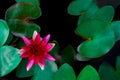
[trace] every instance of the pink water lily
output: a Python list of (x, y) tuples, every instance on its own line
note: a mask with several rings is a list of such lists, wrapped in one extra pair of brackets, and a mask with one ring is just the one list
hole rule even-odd
[(23, 46), (19, 51), (20, 55), (21, 53), (21, 58), (28, 58), (28, 62), (26, 68), (28, 72), (32, 67), (34, 64), (38, 64), (43, 71), (46, 64), (45, 60), (47, 59), (48, 60), (55, 61), (55, 57), (54, 59), (49, 53), (50, 50), (51, 52), (51, 49), (56, 45), (53, 43), (48, 43), (48, 42), (50, 38), (50, 34), (49, 34), (43, 38), (40, 37), (40, 34), (35, 31), (34, 31), (32, 39), (29, 39), (24, 36), (22, 36), (22, 38), (24, 42), (26, 45), (27, 46)]

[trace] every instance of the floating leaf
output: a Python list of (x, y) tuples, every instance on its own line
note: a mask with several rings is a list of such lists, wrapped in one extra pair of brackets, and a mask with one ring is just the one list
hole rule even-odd
[(8, 45), (11, 44), (12, 38), (13, 40), (13, 36), (10, 32), (9, 35), (4, 45)]
[(93, 0), (75, 0), (71, 2), (68, 7), (68, 13), (72, 15), (79, 15), (84, 12), (89, 8), (91, 3), (92, 3)]
[(99, 72), (101, 80), (117, 80), (119, 79), (116, 79), (115, 74), (115, 72), (112, 66), (111, 66), (107, 63), (104, 62), (104, 64), (103, 62), (99, 69)]
[[(92, 66), (88, 65), (79, 73), (79, 74), (77, 78), (77, 80), (100, 80), (99, 74), (97, 72)], [(72, 79), (71, 78), (71, 80), (72, 80)]]
[(0, 20), (0, 47), (5, 43), (8, 37), (9, 33), (9, 29), (7, 24), (4, 20)]
[(79, 16), (78, 22), (77, 25), (79, 25), (83, 22), (88, 20), (91, 19), (92, 16), (94, 16), (95, 12), (99, 9), (96, 3), (94, 2), (92, 2), (92, 3), (88, 9), (83, 15)]
[(95, 58), (100, 57), (106, 54), (113, 46), (115, 42), (114, 37), (114, 35), (112, 31), (107, 31), (100, 36), (98, 36), (94, 38), (91, 40), (85, 41), (79, 45), (77, 49), (79, 53), (80, 53), (84, 56), (90, 58)]
[(60, 49), (59, 43), (57, 41), (53, 41), (50, 43), (55, 43), (55, 44), (54, 48), (49, 52), (53, 55), (55, 55), (59, 53)]
[(40, 15), (41, 17), (41, 9), (37, 6), (33, 5), (35, 4), (27, 3), (16, 3), (16, 4), (12, 6), (9, 8), (8, 9), (6, 12), (6, 20), (11, 19), (21, 19), (25, 20), (30, 19), (35, 19), (39, 17)]
[(50, 61), (46, 61), (46, 65), (44, 70), (41, 70), (39, 66), (38, 65), (34, 65), (30, 71), (28, 72), (27, 73), (26, 66), (27, 62), (26, 64), (27, 61), (24, 60), (24, 62), (20, 64), (17, 70), (17, 75), (16, 73), (17, 77), (20, 77), (21, 78), (33, 76), (31, 80), (53, 80), (55, 73), (57, 70), (57, 64), (56, 66), (55, 62)]
[(13, 34), (17, 36), (26, 35), (24, 36), (31, 37), (35, 29), (38, 33), (40, 30), (39, 24), (38, 26), (37, 24), (30, 22), (32, 23), (27, 23), (21, 20), (10, 19), (9, 21), (8, 19), (8, 22), (9, 26), (12, 31)]
[(54, 78), (54, 76), (57, 70), (57, 64), (56, 66), (55, 62), (49, 61), (48, 60), (44, 70), (41, 70), (39, 66), (36, 66), (34, 69), (34, 74), (32, 80), (53, 80)]
[(114, 8), (111, 6), (105, 6), (103, 7), (99, 9), (98, 8), (98, 12), (97, 10), (94, 15), (93, 14), (92, 19), (96, 19), (101, 20), (105, 22), (109, 22), (112, 21), (112, 20), (114, 16)]
[(76, 31), (76, 35), (77, 34), (85, 38), (91, 38), (95, 36), (97, 36), (102, 33), (103, 33), (103, 31), (107, 28), (109, 27), (105, 27), (109, 24), (104, 22), (103, 22), (99, 20), (88, 20), (79, 25), (78, 26), (76, 29), (75, 33)]
[(38, 6), (40, 6), (39, 0), (16, 0), (16, 2), (30, 2)]
[(68, 63), (72, 65), (74, 60), (75, 51), (71, 45), (67, 45), (69, 46), (65, 47), (61, 53), (63, 54), (61, 54), (62, 56), (62, 63)]
[(16, 72), (16, 76), (20, 78), (28, 77), (32, 76), (34, 72), (33, 69), (33, 68), (28, 71), (26, 71), (26, 68), (28, 60), (27, 59), (23, 59), (17, 68)]
[(15, 69), (17, 67), (21, 60), (20, 55), (18, 52), (18, 49), (15, 48), (10, 46), (4, 46), (0, 48), (0, 77), (3, 76), (7, 75), (9, 73)]
[(117, 79), (115, 80), (120, 80), (120, 56), (118, 56), (116, 62), (116, 70), (115, 74), (116, 72), (116, 77)]
[(87, 61), (91, 59), (84, 56), (79, 53), (77, 54), (76, 54), (75, 58), (79, 61)]
[(116, 40), (116, 41), (119, 40), (120, 40), (120, 21), (115, 21), (113, 22), (112, 22), (110, 27), (112, 27), (112, 29), (113, 29)]
[(56, 71), (55, 78), (53, 79), (58, 80), (76, 80), (76, 78), (73, 68), (69, 65), (65, 63), (65, 64), (62, 65), (57, 72)]
[(87, 41), (85, 41), (79, 45), (77, 49), (79, 53), (80, 53), (84, 56), (88, 58), (94, 58), (102, 56), (108, 52), (113, 46), (115, 42), (115, 38), (114, 33), (110, 26), (110, 24), (99, 20), (96, 20), (92, 19), (94, 20), (89, 20), (84, 22), (77, 27), (76, 30), (76, 34), (77, 34), (87, 39)]

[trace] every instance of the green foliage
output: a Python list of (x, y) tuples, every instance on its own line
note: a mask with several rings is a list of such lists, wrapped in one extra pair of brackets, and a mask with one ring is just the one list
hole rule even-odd
[(16, 0), (16, 2), (30, 2), (36, 5), (36, 6), (40, 6), (39, 0)]
[(87, 20), (91, 19), (92, 16), (94, 16), (95, 12), (99, 9), (96, 3), (94, 1), (89, 8), (88, 7), (88, 11), (87, 9), (86, 12), (80, 16), (79, 17), (77, 25), (79, 25), (83, 22)]
[(55, 76), (54, 80), (94, 80), (100, 80), (99, 74), (97, 72), (92, 66), (88, 65), (80, 72), (77, 78), (77, 79), (76, 78), (74, 71), (72, 67), (66, 63), (62, 65), (56, 73)]
[(84, 22), (77, 26), (79, 27), (76, 28), (76, 32), (75, 30), (76, 34), (77, 34), (85, 38), (92, 38), (92, 39), (97, 36), (103, 33), (104, 32), (106, 32), (104, 31), (110, 27), (107, 26), (108, 24), (99, 20), (88, 20)]
[(50, 43), (55, 43), (55, 44), (54, 48), (49, 52), (53, 55), (54, 55), (58, 54), (60, 51), (60, 47), (58, 42), (57, 41), (53, 41)]
[(78, 20), (77, 27), (75, 31), (76, 34), (80, 36), (81, 36), (87, 40), (85, 41), (84, 41), (78, 46), (77, 51), (82, 55), (85, 57), (90, 58), (95, 58), (100, 57), (104, 55), (114, 46), (115, 42), (115, 41), (119, 40), (119, 36), (120, 32), (119, 27), (120, 23), (118, 22), (120, 21), (112, 22), (112, 20), (114, 16), (114, 8), (111, 6), (106, 6), (99, 8), (98, 7), (96, 3), (94, 1), (90, 0), (76, 0), (74, 1), (73, 1), (69, 4), (68, 9), (68, 13), (71, 15), (80, 15)]
[(57, 65), (54, 63), (56, 62), (46, 61), (47, 62), (44, 70), (41, 70), (39, 66), (38, 65), (34, 65), (30, 71), (27, 71), (26, 68), (27, 60), (22, 60), (22, 61), (19, 66), (18, 65), (17, 72), (16, 73), (17, 77), (21, 78), (33, 76), (31, 80), (53, 80), (55, 72), (57, 71)]
[[(88, 58), (94, 58), (102, 56), (110, 50), (113, 46), (115, 42), (114, 36), (114, 32), (112, 31), (111, 27), (108, 26), (111, 25), (107, 23), (99, 20), (96, 20), (92, 19), (94, 20), (89, 20), (82, 23), (76, 28), (76, 32), (79, 36), (80, 35), (85, 38), (89, 38), (87, 39), (89, 40), (85, 41), (79, 45), (77, 49), (79, 53), (80, 53), (84, 56)], [(101, 44), (102, 42), (102, 46)]]
[(111, 23), (110, 27), (112, 27), (113, 32), (114, 30), (115, 39), (116, 41), (120, 40), (120, 21), (115, 21)]
[(16, 72), (16, 76), (20, 78), (29, 77), (33, 75), (33, 72), (34, 74), (33, 68), (28, 71), (26, 71), (27, 61), (29, 60), (25, 59), (22, 59), (21, 63), (18, 65)]
[(97, 10), (91, 18), (92, 19), (96, 19), (106, 22), (108, 22), (112, 21), (112, 20), (114, 16), (114, 8), (111, 6), (105, 6)]
[(79, 61), (87, 61), (91, 59), (92, 58), (88, 58), (84, 56), (80, 53), (79, 53), (75, 55), (75, 59)]
[(56, 66), (55, 62), (47, 61), (46, 65), (44, 70), (42, 71), (39, 66), (36, 66), (34, 69), (34, 74), (32, 78), (32, 80), (53, 80), (55, 73), (57, 70), (57, 64)]
[(92, 66), (88, 65), (79, 73), (79, 74), (77, 78), (77, 80), (100, 80), (99, 74), (97, 72)]
[(104, 62), (104, 64), (103, 62), (99, 69), (99, 72), (101, 80), (117, 80), (115, 76), (114, 68), (107, 63)]
[(90, 6), (90, 5), (92, 2), (92, 0), (75, 0), (71, 2), (68, 7), (68, 13), (72, 15), (79, 15), (86, 11)]
[(69, 45), (63, 49), (61, 53), (63, 54), (61, 54), (62, 58), (62, 63), (68, 63), (72, 65), (73, 65), (74, 57), (75, 53), (76, 53), (72, 46), (70, 45)]
[(33, 34), (34, 30), (36, 30), (38, 32), (41, 30), (39, 26), (39, 25), (36, 24), (31, 22), (29, 23), (26, 22), (22, 20), (17, 19), (19, 20), (11, 19), (10, 19), (6, 22), (8, 22), (9, 26), (12, 31), (13, 34), (17, 36), (25, 35), (26, 36), (30, 38)]
[(5, 21), (0, 19), (0, 47), (5, 43), (8, 37), (9, 33), (9, 29), (7, 23)]
[(114, 69), (113, 66), (112, 66), (107, 63), (103, 62), (99, 68), (99, 72), (101, 80), (120, 80), (120, 57), (119, 55), (116, 59), (116, 65)]
[(76, 80), (76, 77), (74, 71), (71, 66), (65, 63), (65, 64), (62, 65), (56, 73), (55, 75), (55, 79), (53, 80)]
[(41, 17), (41, 9), (37, 6), (33, 5), (35, 4), (27, 3), (17, 3), (13, 5), (9, 8), (8, 9), (6, 12), (6, 20), (11, 19), (22, 19), (23, 20), (27, 18), (30, 19), (35, 19), (39, 17), (40, 15)]
[(120, 56), (118, 56), (116, 60), (116, 72), (115, 70), (116, 78), (118, 80), (120, 80)]
[[(77, 80), (100, 80), (99, 74), (97, 72), (92, 66), (88, 65), (79, 73), (79, 74), (77, 78)], [(86, 76), (86, 74), (87, 74), (87, 75)]]
[(34, 30), (38, 31), (39, 33), (40, 29), (39, 25), (36, 24), (31, 21), (32, 20), (36, 19), (41, 16), (42, 13), (40, 8), (39, 6), (35, 6), (35, 5), (31, 3), (26, 3), (28, 2), (24, 3), (20, 2), (21, 3), (17, 3), (9, 8), (8, 9), (6, 12), (6, 20), (12, 32), (15, 36), (19, 36), (24, 35), (28, 37), (31, 37), (33, 32), (34, 32)]
[(0, 48), (0, 77), (3, 76), (7, 75), (9, 73), (17, 67), (21, 60), (20, 55), (18, 52), (18, 49), (15, 48), (10, 46), (4, 46)]

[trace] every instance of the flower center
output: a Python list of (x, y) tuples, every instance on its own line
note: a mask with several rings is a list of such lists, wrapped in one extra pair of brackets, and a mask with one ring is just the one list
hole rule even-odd
[(35, 55), (43, 56), (45, 51), (43, 46), (40, 44), (30, 44), (29, 47), (31, 53)]

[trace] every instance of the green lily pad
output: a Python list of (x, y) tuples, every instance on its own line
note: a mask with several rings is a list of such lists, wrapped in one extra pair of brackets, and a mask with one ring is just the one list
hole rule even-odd
[(89, 8), (91, 3), (92, 3), (93, 0), (75, 0), (71, 2), (68, 7), (68, 13), (72, 15), (79, 15), (84, 12)]
[(79, 61), (89, 61), (91, 59), (89, 58), (88, 58), (79, 53), (77, 55), (76, 53), (75, 59)]
[(20, 62), (22, 63), (18, 66), (16, 76), (17, 74), (17, 77), (21, 78), (28, 77), (32, 76), (32, 79), (30, 80), (53, 80), (55, 74), (57, 70), (57, 64), (56, 66), (55, 62), (50, 61), (46, 61), (46, 65), (44, 70), (41, 70), (39, 66), (38, 65), (34, 65), (29, 72), (28, 70), (27, 72), (26, 68), (27, 60), (22, 61), (24, 62)]
[(42, 13), (40, 8), (38, 7), (40, 6), (35, 6), (34, 4), (30, 3), (24, 3), (20, 2), (22, 3), (17, 3), (9, 8), (8, 9), (6, 12), (6, 17), (5, 15), (6, 19), (6, 20), (11, 19), (21, 19), (25, 20), (30, 19), (35, 19), (39, 17), (39, 15), (40, 17)]
[(111, 27), (114, 32), (114, 33), (116, 40), (116, 41), (120, 40), (120, 21), (116, 21), (112, 22), (110, 27)]
[(116, 62), (116, 72), (115, 70), (116, 77), (117, 79), (115, 80), (120, 80), (120, 56), (118, 56)]
[(55, 62), (49, 61), (48, 60), (44, 70), (42, 71), (39, 66), (35, 66), (34, 70), (34, 74), (32, 78), (32, 80), (53, 80), (54, 78), (54, 76), (57, 71), (57, 64), (56, 66)]
[(0, 19), (0, 47), (5, 43), (8, 37), (9, 33), (9, 29), (7, 23), (5, 21)]
[(104, 62), (104, 64), (103, 62), (99, 69), (99, 72), (101, 80), (117, 80), (119, 79), (116, 79), (115, 74), (114, 68), (110, 65), (109, 64)]
[(29, 77), (33, 75), (34, 71), (33, 72), (33, 68), (28, 71), (26, 71), (26, 68), (28, 60), (26, 59), (22, 59), (21, 63), (19, 65), (16, 70), (16, 76), (19, 78)]
[[(56, 73), (55, 76), (54, 80), (76, 80), (76, 78), (73, 68), (69, 65), (65, 63), (65, 64), (62, 65)], [(52, 78), (52, 80), (53, 80), (53, 79)]]
[(0, 77), (4, 76), (11, 72), (12, 71), (17, 67), (21, 60), (20, 55), (18, 52), (18, 49), (10, 46), (4, 46), (0, 48)]
[(16, 0), (16, 2), (30, 2), (36, 5), (36, 6), (40, 6), (40, 4), (39, 0)]
[(101, 35), (99, 35), (90, 40), (85, 41), (79, 45), (77, 49), (79, 53), (80, 53), (84, 56), (88, 58), (95, 58), (100, 57), (106, 54), (113, 46), (115, 42), (114, 35), (115, 34), (111, 31), (106, 31)]
[(115, 42), (115, 37), (114, 32), (110, 26), (110, 24), (109, 23), (98, 20), (91, 19), (91, 20), (86, 21), (80, 24), (76, 29), (76, 34), (77, 34), (85, 38), (87, 38), (87, 41), (85, 41), (79, 45), (77, 49), (79, 53), (88, 58), (93, 58), (100, 57), (106, 54), (113, 46)]
[(75, 53), (76, 53), (74, 49), (71, 45), (69, 45), (63, 49), (61, 53), (63, 54), (61, 54), (62, 58), (62, 63), (68, 63), (72, 65), (73, 65), (74, 57)]
[(104, 30), (105, 29), (109, 27), (105, 27), (109, 24), (99, 20), (88, 20), (84, 22), (79, 25), (78, 26), (75, 31), (76, 33), (77, 34), (85, 38), (93, 38), (93, 37), (98, 35), (102, 33)]
[(33, 34), (34, 31), (36, 30), (38, 33), (40, 30), (39, 24), (38, 26), (37, 24), (30, 22), (31, 23), (27, 23), (22, 20), (19, 20), (12, 19), (8, 20), (8, 23), (12, 33), (15, 35), (21, 37), (19, 36), (24, 35), (30, 38)]
[(96, 71), (97, 70), (92, 67), (93, 66), (87, 65), (79, 74), (77, 78), (77, 80), (100, 80), (100, 78), (98, 72)]
[(111, 6), (105, 6), (103, 7), (99, 9), (97, 9), (99, 10), (95, 12), (95, 14), (90, 18), (92, 19), (96, 19), (101, 20), (105, 22), (111, 22), (114, 16), (114, 8)]
[(12, 33), (9, 33), (9, 35), (4, 45), (7, 45), (11, 44), (13, 37)]
[(55, 44), (54, 48), (50, 51), (50, 54), (54, 55), (54, 56), (60, 52), (60, 47), (58, 42), (54, 40), (55, 41), (49, 42), (51, 43), (55, 43)]
[(88, 20), (91, 19), (92, 16), (94, 16), (95, 12), (99, 9), (96, 3), (94, 2), (92, 2), (92, 3), (88, 9), (83, 15), (79, 16), (78, 22), (77, 25), (79, 25), (83, 22)]

